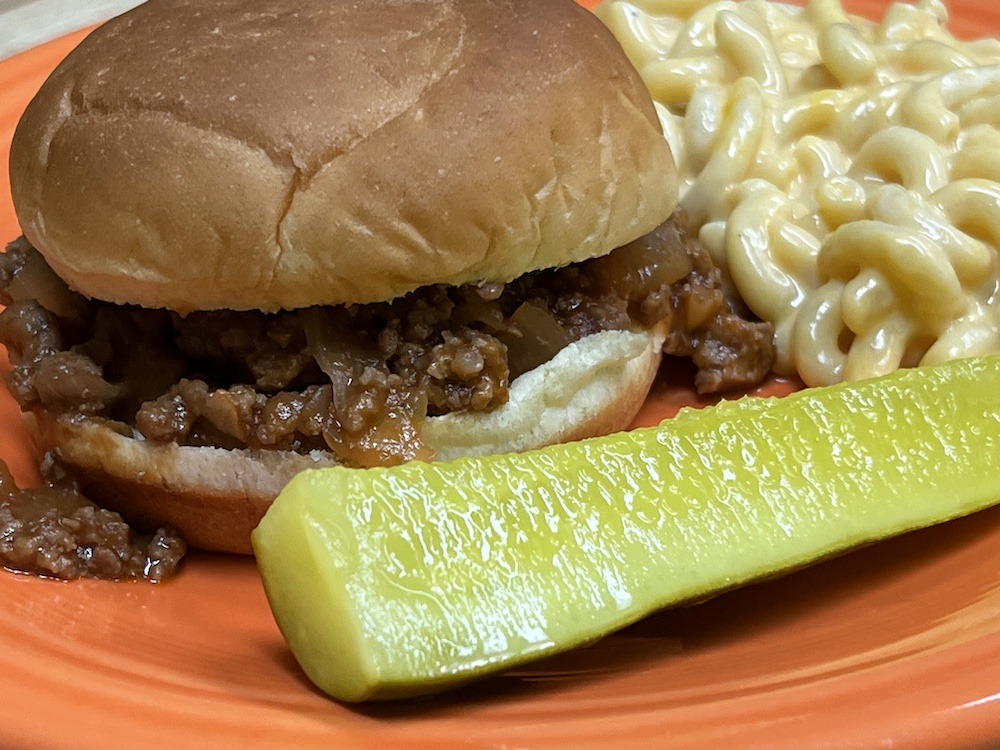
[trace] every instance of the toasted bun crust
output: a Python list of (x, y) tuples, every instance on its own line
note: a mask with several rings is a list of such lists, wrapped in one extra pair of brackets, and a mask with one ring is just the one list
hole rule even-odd
[[(50, 451), (82, 482), (90, 497), (142, 527), (172, 526), (195, 548), (251, 554), (250, 534), (285, 483), (302, 470), (336, 465), (332, 455), (320, 452), (303, 455), (279, 451), (232, 450), (150, 443), (122, 436), (102, 424), (80, 419), (61, 419), (37, 413), (26, 415), (27, 425), (40, 452)], [(424, 435), (441, 459), (524, 450), (558, 442), (603, 434), (626, 428), (642, 403), (659, 365), (664, 334), (662, 329), (651, 333), (603, 332), (564, 348), (553, 360), (513, 381), (510, 401), (497, 412), (482, 414), (455, 414), (432, 418), (425, 424)]]
[(646, 89), (614, 39), (596, 18), (570, 0), (338, 0), (306, 4), (293, 0), (153, 0), (96, 30), (63, 62), (29, 106), (14, 135), (10, 179), (17, 214), (26, 236), (75, 290), (103, 300), (179, 310), (296, 308), (310, 305), (385, 301), (427, 284), (506, 281), (529, 271), (599, 256), (649, 231), (666, 219), (677, 201), (673, 162)]

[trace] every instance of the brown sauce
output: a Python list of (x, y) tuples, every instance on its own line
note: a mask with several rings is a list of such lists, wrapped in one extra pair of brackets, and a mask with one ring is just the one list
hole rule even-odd
[(6, 465), (0, 460), (0, 566), (12, 571), (65, 580), (92, 578), (111, 580), (145, 580), (159, 583), (175, 574), (186, 549), (185, 542), (168, 529), (159, 529), (151, 535), (136, 534), (118, 514), (98, 507), (84, 497), (73, 483), (64, 478), (52, 480), (46, 486), (33, 489), (19, 489)]
[(0, 259), (0, 301), (9, 306), (0, 316), (0, 342), (7, 347), (13, 367), (5, 381), (23, 409), (98, 419), (125, 435), (139, 434), (148, 441), (237, 448), (332, 451), (343, 464), (358, 466), (390, 465), (415, 458), (434, 458), (419, 438), (419, 422), (426, 417), (457, 411), (490, 411), (506, 403), (511, 380), (546, 361), (570, 343), (599, 331), (649, 329), (666, 320), (671, 326), (665, 352), (691, 357), (698, 368), (695, 384), (701, 393), (748, 387), (762, 380), (774, 358), (771, 326), (743, 318), (722, 295), (719, 275), (702, 247), (686, 235), (682, 216), (676, 215), (661, 227), (599, 259), (527, 274), (507, 283), (492, 282), (458, 287), (427, 286), (392, 302), (315, 308), (269, 314), (253, 311), (198, 312), (182, 317), (174, 313), (88, 300), (70, 291), (22, 237)]

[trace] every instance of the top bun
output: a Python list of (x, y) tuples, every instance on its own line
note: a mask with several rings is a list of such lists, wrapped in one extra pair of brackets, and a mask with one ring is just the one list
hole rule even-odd
[(71, 287), (93, 298), (184, 311), (228, 308), (261, 310), (389, 300), (423, 285), (507, 281), (524, 273), (601, 255), (649, 231), (668, 217), (676, 202), (675, 169), (648, 93), (616, 41), (592, 14), (567, 0), (152, 0), (93, 32), (56, 70), (29, 106), (14, 135), (11, 159), (12, 193), (23, 232)]

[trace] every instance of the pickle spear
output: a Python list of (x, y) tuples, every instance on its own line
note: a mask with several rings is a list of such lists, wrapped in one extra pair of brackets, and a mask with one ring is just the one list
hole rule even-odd
[(254, 547), (274, 616), (303, 669), (320, 688), (343, 702), (395, 698), (432, 692), (596, 639), (666, 606), (705, 596), (860, 545), (966, 514), (1000, 501), (1000, 358), (986, 358), (902, 371), (874, 380), (802, 391), (781, 399), (745, 399), (682, 414), (658, 427), (542, 449), (530, 453), (366, 470), (335, 468), (303, 473), (289, 484), (253, 534)]

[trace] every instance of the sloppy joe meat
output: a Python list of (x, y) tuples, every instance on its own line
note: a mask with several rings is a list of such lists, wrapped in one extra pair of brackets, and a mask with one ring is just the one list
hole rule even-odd
[(774, 360), (773, 332), (768, 325), (740, 317), (722, 294), (719, 273), (704, 250), (686, 235), (682, 216), (677, 214), (660, 228), (606, 256), (560, 268), (530, 273), (507, 283), (490, 282), (457, 287), (429, 286), (387, 303), (312, 308), (268, 314), (254, 311), (197, 312), (187, 315), (89, 300), (68, 290), (23, 237), (10, 245), (0, 260), (0, 342), (6, 346), (13, 366), (6, 383), (22, 407), (103, 420), (120, 432), (158, 442), (303, 451), (320, 448), (333, 451), (344, 464), (360, 466), (385, 465), (433, 455), (420, 441), (418, 424), (425, 417), (463, 410), (490, 411), (506, 403), (511, 380), (548, 360), (570, 343), (599, 331), (648, 329), (666, 320), (670, 326), (665, 352), (691, 357), (699, 369), (695, 383), (701, 393), (749, 386), (764, 377)]
[(114, 580), (145, 579), (156, 583), (175, 574), (186, 547), (175, 532), (160, 528), (150, 535), (136, 535), (119, 514), (98, 507), (83, 496), (77, 486), (65, 477), (51, 478), (45, 487), (30, 490), (18, 488), (6, 465), (0, 460), (0, 566), (14, 571), (67, 580), (84, 577)]

